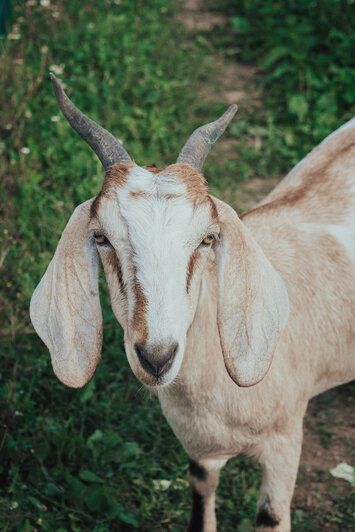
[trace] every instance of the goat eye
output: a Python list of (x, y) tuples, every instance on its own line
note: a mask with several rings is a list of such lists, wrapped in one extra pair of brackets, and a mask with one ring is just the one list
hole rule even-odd
[(102, 234), (97, 233), (93, 235), (96, 242), (98, 245), (102, 245), (109, 244), (109, 242), (107, 238)]
[(208, 246), (212, 243), (214, 239), (214, 235), (212, 234), (206, 236), (201, 243), (202, 246)]

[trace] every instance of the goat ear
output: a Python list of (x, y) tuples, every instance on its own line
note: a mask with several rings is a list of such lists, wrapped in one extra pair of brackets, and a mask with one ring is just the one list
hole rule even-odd
[(218, 269), (219, 298), (217, 319), (226, 369), (233, 380), (240, 386), (250, 386), (259, 382), (266, 374), (270, 366), (278, 339), (288, 319), (289, 303), (286, 288), (281, 278), (264, 254), (261, 248), (241, 221), (233, 209), (221, 201), (214, 199), (216, 205), (221, 226), (220, 240), (216, 246)]
[(66, 385), (75, 388), (83, 387), (92, 377), (100, 360), (102, 335), (102, 317), (98, 289), (98, 263), (96, 246), (88, 232), (90, 216), (90, 207), (93, 200), (89, 200), (76, 208), (63, 233), (53, 258), (31, 299), (30, 316), (36, 331), (50, 351), (54, 373)]

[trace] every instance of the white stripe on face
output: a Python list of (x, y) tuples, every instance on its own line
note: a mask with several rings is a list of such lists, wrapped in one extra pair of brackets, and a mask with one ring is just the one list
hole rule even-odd
[(169, 173), (154, 174), (140, 167), (135, 167), (129, 171), (125, 187), (116, 190), (121, 215), (126, 223), (136, 269), (136, 277), (147, 299), (147, 311), (148, 343), (157, 343), (167, 340), (179, 341), (181, 337), (185, 337), (189, 318), (188, 298), (186, 292), (186, 279), (188, 262), (200, 239), (204, 237), (204, 232), (210, 221), (210, 210), (209, 205), (196, 209), (187, 197), (186, 186)]
[[(184, 185), (172, 180), (171, 177), (153, 174), (146, 170), (136, 167), (128, 173), (126, 187), (116, 190), (121, 214), (127, 225), (130, 243), (133, 251), (133, 259), (136, 269), (136, 278), (144, 293), (148, 303), (146, 316), (149, 342), (156, 343), (169, 339), (176, 340), (186, 327), (187, 310), (186, 305), (186, 266), (190, 249), (186, 245), (186, 235), (193, 216), (193, 207), (183, 195), (186, 191)], [(177, 196), (172, 199), (165, 199), (166, 194)]]

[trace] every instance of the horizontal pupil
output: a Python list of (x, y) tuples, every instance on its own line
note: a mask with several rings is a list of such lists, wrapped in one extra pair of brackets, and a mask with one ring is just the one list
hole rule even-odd
[(107, 240), (105, 236), (101, 234), (94, 234), (94, 237), (97, 243), (103, 243), (107, 241), (105, 240)]
[(213, 241), (214, 237), (214, 235), (208, 235), (208, 236), (204, 238), (203, 243), (203, 244), (207, 244), (206, 245), (211, 243)]

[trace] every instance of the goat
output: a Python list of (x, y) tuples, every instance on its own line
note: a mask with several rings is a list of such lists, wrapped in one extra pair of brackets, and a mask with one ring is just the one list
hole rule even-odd
[(83, 387), (93, 375), (100, 359), (102, 322), (97, 279), (97, 254), (101, 258), (115, 315), (123, 328), (126, 355), (135, 376), (158, 396), (164, 414), (190, 459), (189, 480), (194, 498), (189, 531), (216, 531), (215, 496), (220, 470), (228, 459), (242, 453), (257, 458), (262, 465), (263, 477), (255, 524), (257, 530), (290, 531), (290, 505), (296, 479), (302, 441), (302, 421), (310, 398), (355, 377), (354, 340), (355, 286), (354, 186), (355, 118), (336, 131), (300, 162), (257, 207), (239, 217), (229, 205), (209, 195), (201, 168), (208, 151), (234, 116), (237, 106), (231, 106), (221, 118), (194, 131), (174, 164), (162, 169), (136, 166), (123, 147), (111, 134), (87, 118), (72, 104), (53, 75), (52, 80), (59, 105), (71, 125), (95, 151), (107, 172), (99, 195), (76, 208), (63, 233), (54, 257), (32, 297), (30, 312), (35, 329), (50, 350), (54, 372), (63, 383), (72, 387)]

